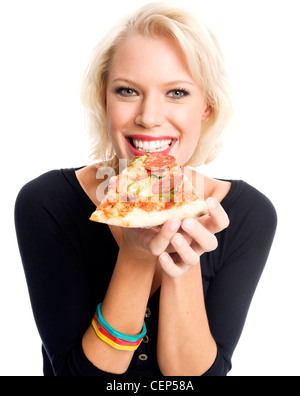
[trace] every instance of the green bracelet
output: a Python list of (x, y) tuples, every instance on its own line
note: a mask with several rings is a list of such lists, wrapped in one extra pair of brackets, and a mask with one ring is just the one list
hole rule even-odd
[(127, 335), (119, 332), (112, 328), (104, 319), (102, 315), (101, 310), (102, 303), (100, 303), (97, 307), (96, 311), (98, 323), (102, 326), (113, 336), (120, 339), (127, 341), (134, 342), (139, 340), (144, 337), (147, 331), (145, 322), (144, 320), (142, 332), (140, 334), (136, 335)]

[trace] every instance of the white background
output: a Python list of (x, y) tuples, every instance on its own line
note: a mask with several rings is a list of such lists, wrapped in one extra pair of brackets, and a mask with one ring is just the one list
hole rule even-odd
[[(242, 336), (234, 355), (231, 375), (258, 375), (283, 376), (300, 374), (299, 359), (300, 346), (299, 291), (300, 266), (299, 253), (299, 112), (300, 71), (299, 48), (300, 30), (298, 0), (185, 0), (176, 2), (192, 10), (212, 28), (222, 45), (235, 94), (236, 112), (223, 152), (215, 162), (201, 169), (206, 174), (221, 178), (243, 179), (263, 192), (271, 199), (277, 210), (279, 220), (277, 233), (269, 259), (255, 295)], [(0, 375), (42, 375), (42, 363), (39, 338), (33, 319), (24, 276), (16, 242), (13, 219), (14, 202), (19, 189), (28, 181), (44, 172), (56, 168), (81, 166), (88, 163), (88, 147), (79, 100), (80, 80), (90, 52), (107, 29), (122, 15), (147, 2), (134, 0), (119, 1), (81, 0), (0, 0), (0, 39), (1, 43), (0, 102), (1, 219), (0, 278)]]

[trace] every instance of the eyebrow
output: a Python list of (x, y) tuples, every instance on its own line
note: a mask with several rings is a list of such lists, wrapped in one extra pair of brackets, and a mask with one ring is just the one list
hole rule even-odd
[[(191, 81), (183, 80), (175, 80), (162, 84), (167, 87), (172, 86), (180, 85), (182, 84), (195, 85), (195, 82)], [(121, 83), (121, 81), (127, 84), (132, 85), (138, 85), (138, 83), (129, 79), (120, 77), (122, 78), (117, 78), (112, 81), (114, 83), (120, 81)]]

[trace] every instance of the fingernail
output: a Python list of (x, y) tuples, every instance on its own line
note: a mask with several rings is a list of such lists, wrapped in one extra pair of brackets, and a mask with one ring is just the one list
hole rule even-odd
[(207, 209), (212, 210), (216, 208), (216, 202), (214, 198), (210, 197), (206, 200), (208, 207), (209, 208)]
[(162, 253), (159, 258), (162, 263), (164, 263), (168, 262), (168, 254), (166, 253)]
[(181, 246), (183, 242), (183, 240), (181, 236), (179, 235), (175, 237), (172, 241), (172, 243), (176, 245), (177, 246)]

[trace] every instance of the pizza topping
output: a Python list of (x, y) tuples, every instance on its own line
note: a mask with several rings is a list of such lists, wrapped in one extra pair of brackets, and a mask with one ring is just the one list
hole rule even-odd
[(131, 166), (135, 166), (143, 161), (142, 158), (144, 157), (138, 156), (134, 157), (130, 162), (129, 161), (128, 168)]
[(128, 185), (127, 190), (130, 194), (130, 192), (134, 192), (134, 193), (138, 194), (144, 189), (145, 185), (137, 181), (134, 182)]
[(133, 203), (135, 202), (125, 202), (121, 205), (118, 205), (117, 210), (119, 218), (120, 217), (125, 217), (130, 212), (133, 210), (135, 204)]
[(132, 159), (129, 165), (122, 173), (120, 177), (120, 184), (118, 189), (118, 193), (126, 198), (127, 195), (127, 201), (147, 201), (151, 200), (155, 202), (174, 202), (174, 190), (180, 188), (183, 178), (180, 166), (176, 165), (175, 158), (169, 155), (161, 154), (153, 155), (138, 156)]
[(167, 202), (154, 202), (152, 201), (148, 202), (143, 202), (141, 201), (137, 203), (136, 206), (144, 211), (149, 212), (157, 211), (161, 211), (169, 209), (173, 207), (173, 203)]
[[(188, 203), (198, 200), (199, 196), (193, 186), (185, 177), (179, 165), (177, 165), (174, 157), (166, 154), (145, 154), (145, 155), (134, 157), (129, 164), (117, 177), (111, 178), (106, 196), (98, 207), (94, 213), (99, 213), (90, 219), (97, 221), (107, 222), (109, 224), (119, 224), (127, 227), (135, 223), (129, 216), (133, 210), (138, 209), (144, 212), (148, 212), (149, 222), (152, 223), (152, 213), (161, 212), (174, 208), (180, 212), (182, 206)], [(138, 227), (142, 223), (137, 219)], [(130, 220), (126, 222), (128, 215)]]
[(174, 190), (171, 191), (167, 193), (159, 194), (159, 200), (162, 202), (169, 202), (173, 203), (174, 201)]
[(126, 172), (123, 173), (128, 176), (131, 179), (136, 181), (146, 179), (148, 176), (148, 172), (145, 168), (137, 166), (134, 166), (127, 168)]
[(180, 185), (183, 179), (182, 180), (182, 175), (171, 174), (165, 177), (164, 177), (155, 183), (152, 187), (152, 192), (155, 194), (160, 194), (167, 193), (172, 190), (173, 190), (178, 186)]
[(161, 169), (172, 168), (176, 163), (176, 161), (174, 157), (169, 155), (163, 154), (152, 154), (146, 158), (144, 162), (145, 169), (150, 170), (156, 170)]

